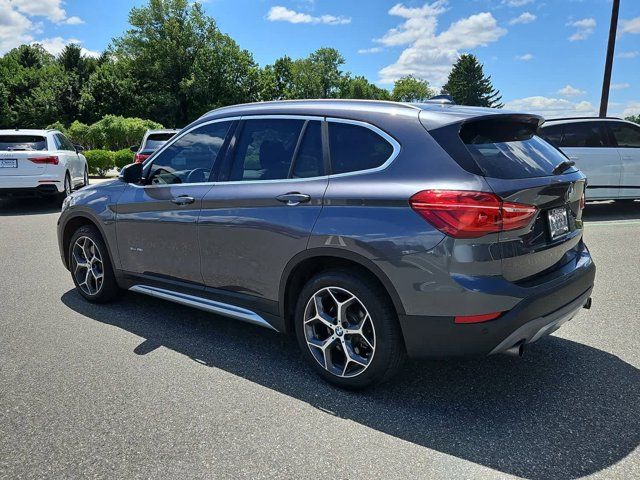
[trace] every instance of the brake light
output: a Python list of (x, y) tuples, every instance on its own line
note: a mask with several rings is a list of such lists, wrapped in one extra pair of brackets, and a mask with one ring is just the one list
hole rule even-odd
[(494, 313), (482, 314), (478, 315), (462, 316), (456, 316), (454, 322), (457, 323), (479, 323), (489, 321), (498, 318), (503, 312), (496, 312)]
[(40, 164), (48, 164), (57, 165), (59, 164), (59, 160), (58, 156), (45, 156), (43, 157), (32, 157), (28, 159), (33, 163)]
[(150, 155), (146, 154), (142, 154), (136, 153), (135, 156), (135, 163), (141, 163), (145, 161)]
[(487, 234), (519, 229), (528, 225), (537, 212), (536, 206), (510, 202), (506, 202), (493, 193), (474, 191), (442, 190), (426, 190), (417, 193), (411, 197), (409, 203), (414, 210), (440, 231), (454, 238), (476, 238)]

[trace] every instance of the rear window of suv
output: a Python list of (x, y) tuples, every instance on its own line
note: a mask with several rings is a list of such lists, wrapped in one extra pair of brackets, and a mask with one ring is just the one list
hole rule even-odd
[[(487, 120), (483, 121), (471, 122), (462, 125), (459, 135), (467, 149), (484, 175), (488, 177), (507, 179), (512, 179), (551, 176), (555, 167), (567, 159), (560, 151), (549, 143), (536, 135), (537, 126), (531, 123), (497, 120)], [(573, 168), (565, 170), (565, 174), (577, 170)]]
[(155, 133), (148, 136), (143, 149), (157, 149), (162, 146), (170, 139), (176, 134), (174, 133)]
[(47, 150), (46, 137), (34, 135), (0, 135), (0, 151), (30, 151)]

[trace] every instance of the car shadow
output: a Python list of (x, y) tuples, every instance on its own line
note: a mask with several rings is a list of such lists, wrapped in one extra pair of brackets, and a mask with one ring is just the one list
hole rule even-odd
[(12, 197), (8, 198), (0, 199), (0, 216), (21, 216), (46, 214), (60, 212), (61, 206), (61, 202), (58, 198), (52, 197)]
[(627, 456), (640, 444), (640, 371), (609, 352), (553, 336), (532, 346), (522, 359), (503, 356), (467, 359), (447, 359), (409, 362), (399, 376), (391, 382), (358, 394), (331, 387), (310, 371), (291, 338), (246, 324), (128, 292), (118, 303), (96, 306), (83, 300), (74, 289), (62, 295), (61, 301), (71, 309), (93, 320), (123, 329), (145, 339), (133, 352), (145, 356), (161, 346), (176, 351), (201, 364), (224, 370), (307, 403), (329, 414), (344, 418), (404, 440), (520, 477), (542, 479), (573, 479), (603, 470)]
[(636, 200), (635, 202), (619, 202), (609, 201), (587, 202), (586, 208), (583, 212), (583, 218), (585, 222), (598, 221), (625, 220), (635, 220), (640, 219), (640, 201)]

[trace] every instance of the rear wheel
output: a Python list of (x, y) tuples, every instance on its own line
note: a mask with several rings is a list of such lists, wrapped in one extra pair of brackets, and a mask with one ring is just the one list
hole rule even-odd
[(71, 239), (68, 252), (71, 275), (77, 290), (85, 299), (95, 303), (103, 303), (113, 300), (119, 292), (108, 251), (106, 246), (98, 230), (94, 226), (85, 225), (76, 230)]
[(82, 187), (85, 187), (89, 185), (88, 170), (85, 166), (83, 178), (83, 182)]
[(68, 171), (65, 175), (63, 186), (63, 190), (58, 196), (60, 201), (62, 201), (68, 196), (72, 193), (72, 188), (71, 179), (69, 174)]
[(296, 336), (300, 347), (313, 368), (324, 378), (335, 385), (345, 388), (359, 389), (388, 380), (398, 371), (406, 355), (395, 311), (385, 292), (364, 276), (341, 270), (319, 273), (307, 283), (300, 294), (295, 313)]

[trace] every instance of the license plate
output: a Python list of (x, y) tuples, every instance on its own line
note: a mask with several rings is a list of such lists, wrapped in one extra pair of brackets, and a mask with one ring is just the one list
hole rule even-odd
[(17, 168), (17, 159), (0, 159), (0, 168)]
[(566, 234), (569, 230), (568, 222), (567, 211), (566, 207), (552, 209), (548, 213), (548, 218), (552, 240), (556, 239)]

